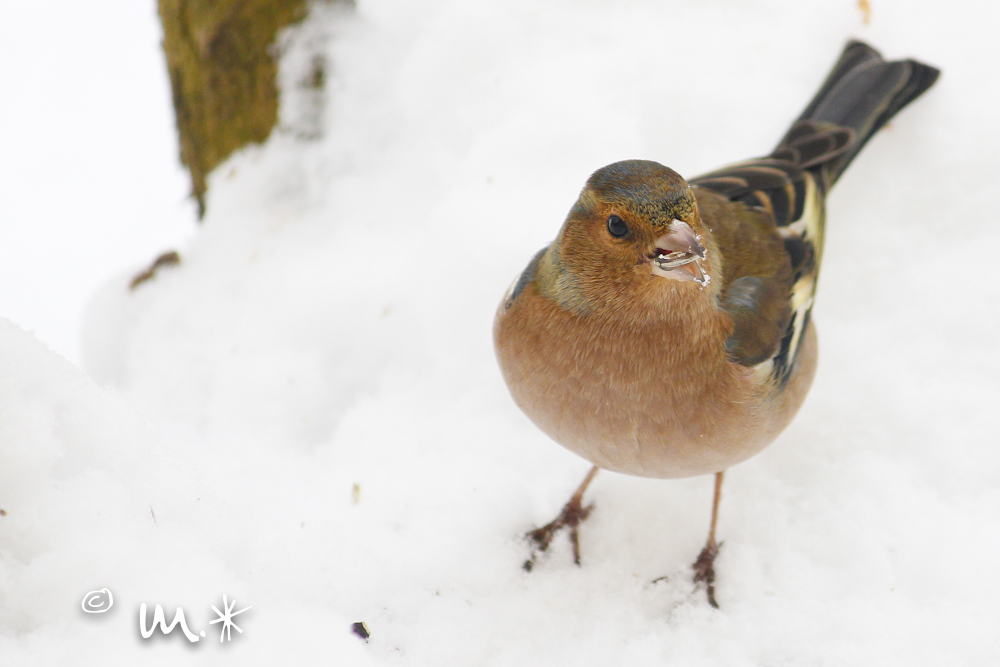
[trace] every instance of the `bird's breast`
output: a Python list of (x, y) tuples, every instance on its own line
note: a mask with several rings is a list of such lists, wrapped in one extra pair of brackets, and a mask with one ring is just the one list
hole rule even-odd
[(717, 312), (689, 313), (675, 321), (633, 321), (570, 313), (529, 287), (510, 308), (499, 307), (494, 327), (495, 348), (502, 372), (515, 402), (539, 428), (563, 446), (603, 468), (632, 475), (666, 478), (691, 476), (723, 470), (757, 453), (773, 440), (788, 420), (775, 424), (773, 389), (747, 369), (727, 360), (725, 352), (726, 323)]

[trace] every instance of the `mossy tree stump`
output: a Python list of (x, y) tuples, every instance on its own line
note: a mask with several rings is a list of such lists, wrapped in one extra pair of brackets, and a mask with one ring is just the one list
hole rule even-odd
[(304, 18), (307, 8), (305, 0), (159, 0), (159, 10), (164, 32), (163, 42), (170, 78), (183, 164), (189, 169), (192, 180), (192, 193), (198, 204), (199, 218), (205, 214), (206, 175), (233, 152), (247, 144), (264, 142), (278, 119), (277, 65), (274, 45), (278, 30)]

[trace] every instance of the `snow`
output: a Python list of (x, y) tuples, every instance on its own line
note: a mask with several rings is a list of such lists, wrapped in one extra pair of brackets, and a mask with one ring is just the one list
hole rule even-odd
[[(989, 70), (1000, 54), (984, 7), (879, 0), (866, 27), (855, 3), (580, 1), (360, 0), (355, 12), (316, 6), (306, 24), (282, 37), (282, 127), (264, 146), (247, 148), (211, 174), (207, 219), (193, 235), (162, 209), (176, 194), (173, 158), (159, 150), (133, 153), (134, 173), (116, 172), (131, 196), (129, 224), (156, 224), (129, 247), (111, 242), (126, 229), (121, 210), (92, 191), (112, 162), (50, 115), (32, 122), (25, 99), (15, 105), (27, 123), (55, 126), (63, 140), (22, 147), (84, 175), (57, 170), (34, 183), (35, 205), (4, 197), (4, 216), (16, 223), (21, 258), (6, 270), (31, 310), (9, 305), (0, 329), (0, 589), (0, 655), (2, 664), (259, 664), (319, 661), (350, 665), (965, 665), (997, 661), (1000, 454), (996, 442), (998, 272), (991, 253), (1000, 239), (994, 215), (1000, 143), (993, 112), (1000, 88)], [(808, 99), (850, 36), (866, 39), (892, 57), (914, 56), (943, 68), (941, 81), (872, 141), (834, 190), (816, 311), (821, 350), (816, 385), (794, 424), (768, 450), (726, 474), (720, 528), (716, 611), (691, 584), (689, 568), (707, 535), (712, 479), (658, 481), (601, 472), (587, 496), (597, 508), (581, 529), (583, 566), (574, 567), (564, 535), (529, 574), (520, 569), (529, 549), (520, 536), (555, 516), (589, 466), (544, 437), (512, 404), (492, 357), (492, 315), (509, 282), (553, 235), (589, 172), (619, 158), (656, 158), (688, 176), (768, 150)], [(178, 633), (144, 641), (136, 629), (139, 604), (184, 608), (189, 625), (208, 636), (194, 645)], [(178, 243), (182, 261), (130, 293), (127, 283), (159, 252)], [(232, 642), (219, 643), (212, 611), (225, 594), (243, 608)], [(318, 52), (331, 64), (323, 99), (297, 85)], [(107, 615), (81, 612), (84, 594), (107, 586), (116, 598)], [(123, 30), (134, 24), (156, 45), (150, 18), (119, 2)], [(74, 238), (101, 249), (103, 261), (66, 263)], [(33, 77), (49, 61), (27, 58), (3, 70)], [(66, 296), (87, 288), (92, 297), (82, 318)], [(112, 138), (124, 121), (111, 112), (99, 131)], [(72, 202), (79, 218), (68, 224), (55, 200)], [(368, 644), (350, 632), (359, 620), (372, 630)], [(151, 79), (163, 62), (144, 55)], [(34, 282), (34, 259), (50, 267)], [(136, 93), (166, 105), (163, 93)]]
[(159, 48), (160, 30), (153, 1), (103, 0), (99, 3), (80, 3), (63, 0), (33, 0), (0, 4), (0, 80), (5, 85), (0, 114), (3, 124), (3, 160), (0, 164), (0, 198), (3, 208), (3, 242), (0, 246), (0, 314), (33, 331), (39, 338), (75, 363), (80, 362), (79, 321), (93, 292), (130, 263), (147, 263), (166, 246), (174, 245), (194, 233), (194, 204), (184, 199), (190, 185), (180, 166), (166, 68)]

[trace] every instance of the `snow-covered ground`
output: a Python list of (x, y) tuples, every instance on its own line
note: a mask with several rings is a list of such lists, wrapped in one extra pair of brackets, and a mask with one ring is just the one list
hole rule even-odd
[[(245, 150), (213, 173), (205, 224), (191, 234), (170, 149), (128, 152), (133, 169), (120, 170), (87, 133), (67, 132), (53, 105), (93, 113), (94, 132), (119, 146), (158, 145), (169, 108), (146, 120), (120, 111), (132, 83), (149, 77), (134, 108), (167, 104), (150, 2), (139, 12), (122, 0), (120, 31), (146, 37), (123, 41), (114, 58), (134, 65), (105, 116), (69, 98), (79, 90), (55, 73), (44, 97), (6, 99), (5, 189), (31, 164), (52, 167), (0, 201), (4, 235), (21, 245), (3, 269), (7, 321), (0, 328), (0, 665), (54, 664), (614, 665), (983, 665), (999, 659), (1000, 450), (997, 446), (1000, 300), (996, 200), (1000, 200), (996, 10), (977, 4), (873, 0), (868, 26), (854, 1), (810, 3), (779, 1), (360, 0), (354, 13), (322, 8), (284, 40), (282, 127), (266, 145)], [(589, 494), (597, 509), (582, 529), (583, 567), (573, 566), (564, 536), (530, 574), (520, 568), (529, 550), (520, 535), (553, 517), (589, 466), (539, 433), (510, 401), (492, 356), (493, 310), (513, 276), (554, 235), (588, 173), (608, 162), (633, 157), (659, 160), (688, 175), (770, 150), (851, 36), (867, 39), (890, 57), (915, 56), (944, 69), (939, 83), (872, 141), (833, 193), (817, 320), (822, 354), (816, 384), (796, 421), (772, 447), (726, 476), (715, 611), (691, 584), (689, 568), (707, 533), (712, 479), (657, 481), (601, 473)], [(141, 603), (185, 610), (189, 627), (208, 636), (193, 644), (178, 633), (142, 640), (137, 625)], [(74, 60), (66, 28), (37, 52), (3, 65), (3, 77), (44, 78), (51, 63)], [(319, 141), (297, 137), (318, 106), (298, 83), (317, 52), (331, 63)], [(130, 293), (126, 284), (156, 254), (184, 237), (181, 263)], [(243, 631), (220, 645), (212, 609), (225, 596), (250, 610), (235, 619)], [(2, 30), (37, 48), (45, 25), (16, 26), (14, 10), (3, 8)], [(108, 587), (115, 604), (106, 614), (83, 614), (83, 594)], [(75, 330), (73, 297), (85, 286), (93, 298)], [(76, 360), (72, 331), (80, 331), (82, 371), (23, 329)], [(104, 174), (127, 205), (92, 192)], [(52, 3), (51, 22), (70, 21), (75, 3)], [(73, 243), (99, 253), (100, 261), (76, 261)], [(350, 631), (359, 620), (372, 631), (367, 645)]]

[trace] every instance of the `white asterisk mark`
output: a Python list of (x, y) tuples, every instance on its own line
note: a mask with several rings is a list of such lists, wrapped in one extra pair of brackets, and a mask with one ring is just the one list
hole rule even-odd
[(252, 608), (252, 605), (235, 612), (232, 611), (236, 604), (235, 598), (231, 604), (228, 603), (227, 595), (223, 595), (223, 605), (225, 612), (221, 611), (212, 604), (212, 609), (219, 617), (209, 622), (212, 624), (223, 622), (222, 630), (220, 634), (220, 642), (227, 638), (227, 630), (228, 632), (228, 640), (231, 641), (231, 628), (235, 628), (239, 633), (243, 632), (232, 620), (233, 617), (247, 610)]

